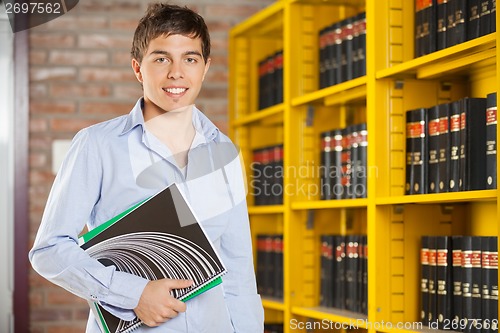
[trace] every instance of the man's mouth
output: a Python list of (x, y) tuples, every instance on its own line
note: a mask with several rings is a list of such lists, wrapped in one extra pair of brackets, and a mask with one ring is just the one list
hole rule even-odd
[(168, 93), (178, 95), (183, 94), (186, 90), (187, 92), (187, 88), (163, 88), (164, 91)]

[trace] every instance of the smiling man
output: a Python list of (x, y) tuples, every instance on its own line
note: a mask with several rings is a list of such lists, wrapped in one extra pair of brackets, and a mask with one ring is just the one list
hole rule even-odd
[[(160, 332), (257, 333), (263, 331), (263, 309), (256, 289), (248, 215), (246, 205), (244, 180), (238, 152), (229, 139), (194, 105), (210, 65), (210, 37), (203, 18), (188, 8), (157, 3), (151, 5), (137, 26), (132, 46), (132, 68), (143, 89), (143, 94), (129, 114), (83, 129), (76, 136), (54, 182), (34, 245), (30, 253), (31, 263), (37, 272), (54, 283), (87, 300), (97, 302), (114, 315), (124, 320), (131, 320), (137, 317), (144, 323), (136, 332)], [(178, 184), (227, 268), (222, 284), (184, 303), (171, 296), (171, 289), (190, 287), (191, 281), (168, 279), (150, 281), (103, 265), (91, 257), (78, 246), (78, 235), (85, 225), (91, 230), (135, 204), (153, 195), (173, 183)], [(88, 319), (87, 332), (100, 332), (97, 322), (92, 312)]]

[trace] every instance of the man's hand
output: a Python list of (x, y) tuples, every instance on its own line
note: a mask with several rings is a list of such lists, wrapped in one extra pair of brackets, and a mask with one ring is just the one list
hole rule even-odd
[(139, 319), (146, 325), (152, 327), (158, 326), (170, 319), (175, 318), (179, 312), (185, 312), (187, 304), (173, 297), (169, 292), (173, 289), (180, 289), (190, 287), (194, 281), (188, 280), (161, 279), (148, 282), (141, 296), (138, 304), (134, 311)]

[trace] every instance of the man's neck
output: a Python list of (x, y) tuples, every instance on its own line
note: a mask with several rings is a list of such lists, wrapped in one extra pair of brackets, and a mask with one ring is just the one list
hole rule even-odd
[(181, 168), (187, 164), (187, 154), (192, 143), (195, 133), (195, 129), (192, 121), (193, 105), (191, 105), (180, 109), (169, 111), (151, 118), (145, 121), (146, 128), (162, 142), (167, 146), (174, 156), (179, 167)]

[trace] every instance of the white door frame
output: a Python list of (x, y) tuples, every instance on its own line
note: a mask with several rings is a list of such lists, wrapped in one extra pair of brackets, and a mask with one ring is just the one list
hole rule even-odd
[(0, 72), (6, 74), (0, 82), (0, 157), (0, 203), (0, 265), (5, 268), (0, 270), (0, 315), (0, 332), (14, 332), (14, 238), (14, 139), (14, 96), (13, 35), (4, 6), (0, 4), (0, 46)]

